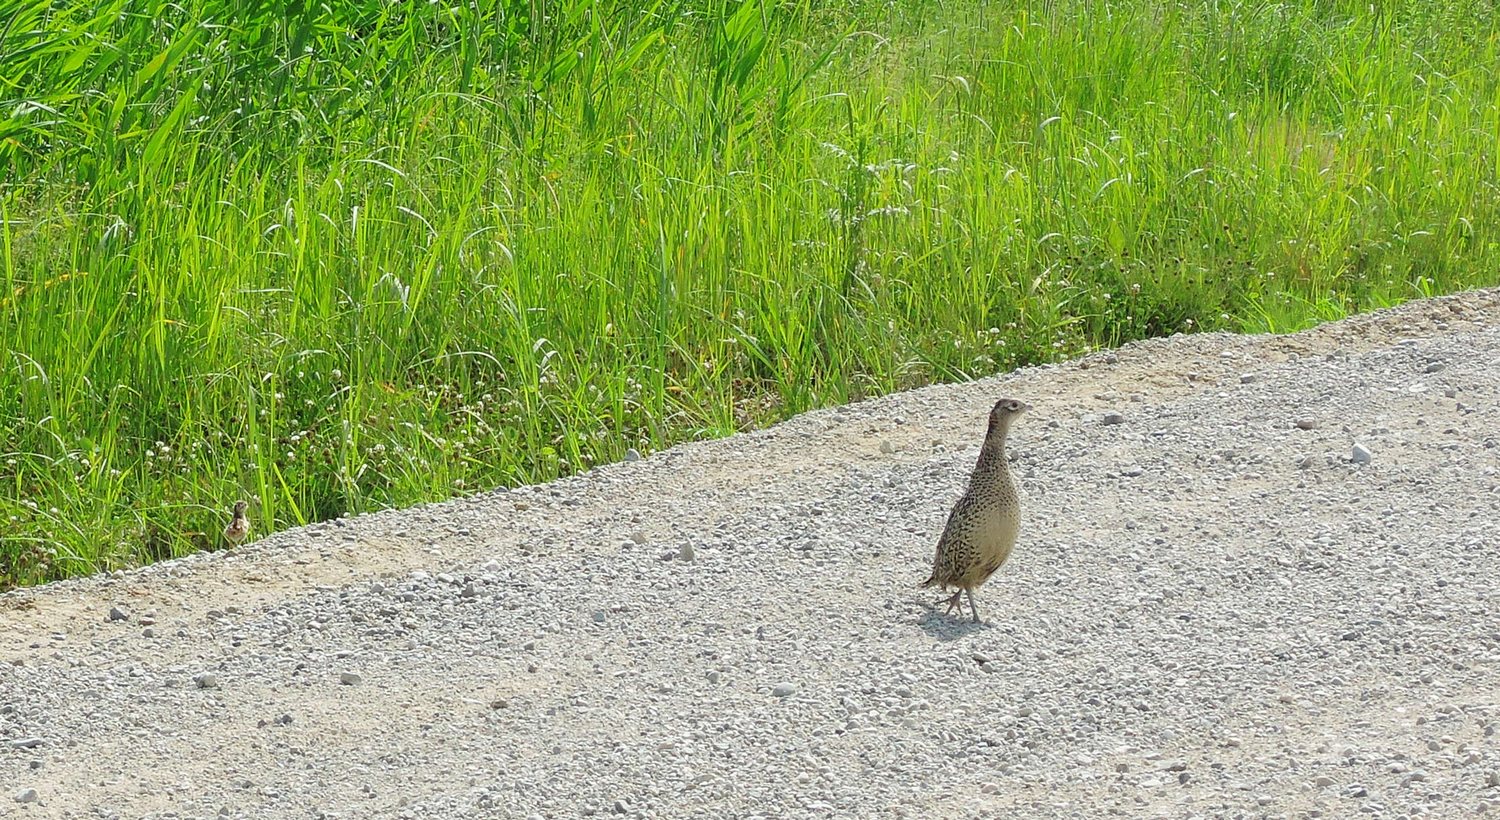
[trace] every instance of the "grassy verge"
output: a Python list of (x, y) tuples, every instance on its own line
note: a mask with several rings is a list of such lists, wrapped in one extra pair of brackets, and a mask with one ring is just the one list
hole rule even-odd
[(1487, 3), (1294, 1), (1275, 5), (1155, 0), (1020, 2), (623, 0), (441, 4), (341, 0), (286, 16), (283, 4), (18, 1), (0, 31), (0, 588), (217, 548), (231, 501), (247, 496), (259, 532), (337, 515), (549, 478), (689, 438), (729, 434), (813, 407), (935, 381), (960, 380), (1150, 335), (1209, 328), (1287, 331), (1368, 307), (1500, 281), (1500, 24)]

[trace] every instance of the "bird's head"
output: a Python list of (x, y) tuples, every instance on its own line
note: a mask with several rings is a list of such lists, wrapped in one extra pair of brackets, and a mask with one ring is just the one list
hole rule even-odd
[(240, 500), (235, 503), (233, 507), (233, 512), (235, 516), (243, 516), (248, 507), (247, 501)]
[(1008, 430), (1011, 423), (1022, 414), (1031, 409), (1031, 405), (1018, 399), (1008, 398), (1002, 398), (996, 402), (990, 413), (989, 420), (989, 433), (993, 435), (998, 434), (1002, 435)]

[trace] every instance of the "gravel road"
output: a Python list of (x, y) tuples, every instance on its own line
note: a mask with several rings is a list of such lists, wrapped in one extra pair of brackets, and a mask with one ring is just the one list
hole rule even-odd
[[(1284, 337), (1201, 335), (1158, 340), (969, 384), (924, 389), (803, 416), (761, 432), (686, 446), (542, 486), (349, 519), (272, 535), (239, 550), (0, 595), (0, 817), (679, 817), (1052, 817), (1469, 816), (1500, 807), (1500, 289), (1419, 302)], [(1001, 393), (1034, 403), (1010, 439), (1027, 511), (1014, 557), (979, 594), (983, 625), (943, 617), (934, 590), (921, 590), (937, 535), (977, 453), (986, 411)]]

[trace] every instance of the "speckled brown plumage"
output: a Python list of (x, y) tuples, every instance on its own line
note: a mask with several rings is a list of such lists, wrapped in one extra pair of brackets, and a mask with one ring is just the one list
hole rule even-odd
[(947, 601), (949, 613), (962, 613), (962, 595), (967, 594), (974, 622), (979, 620), (973, 592), (1004, 564), (1011, 552), (1020, 525), (1020, 504), (1018, 492), (1007, 465), (1005, 446), (1011, 422), (1031, 407), (1016, 399), (1000, 399), (991, 411), (985, 440), (965, 493), (956, 503), (936, 547), (932, 574), (922, 585), (958, 589)]
[(224, 537), (231, 545), (237, 545), (248, 536), (250, 528), (249, 522), (245, 514), (248, 506), (246, 502), (241, 500), (236, 502), (233, 509), (233, 516), (231, 521), (224, 531)]

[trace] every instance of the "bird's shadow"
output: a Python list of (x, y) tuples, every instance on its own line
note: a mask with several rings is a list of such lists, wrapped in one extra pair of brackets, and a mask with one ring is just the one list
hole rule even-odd
[(918, 625), (928, 635), (940, 641), (951, 641), (961, 639), (995, 627), (983, 620), (976, 622), (967, 617), (950, 616), (940, 609), (942, 605), (924, 601), (922, 605), (925, 611), (919, 616)]

